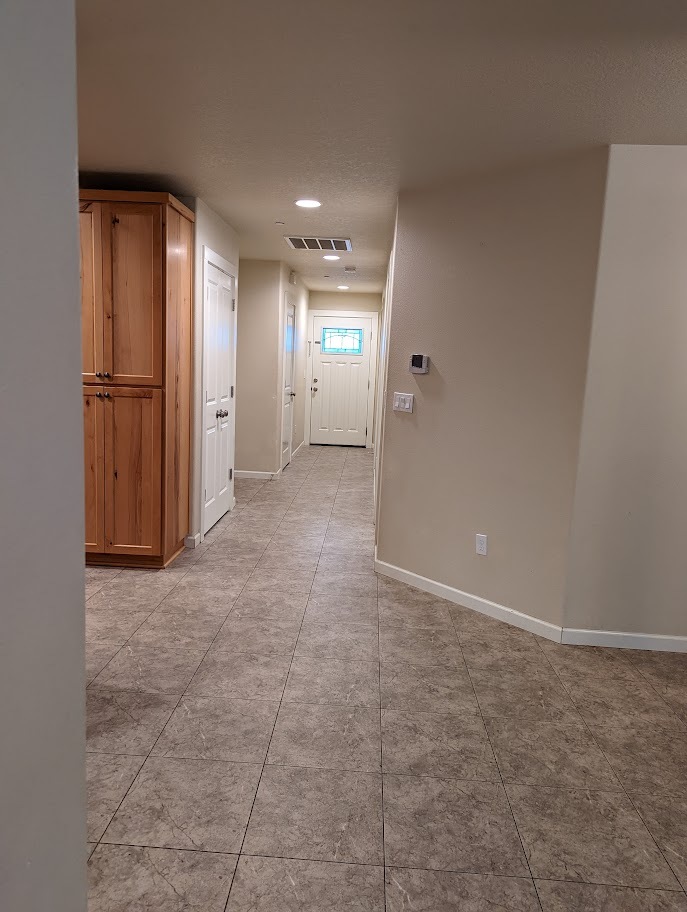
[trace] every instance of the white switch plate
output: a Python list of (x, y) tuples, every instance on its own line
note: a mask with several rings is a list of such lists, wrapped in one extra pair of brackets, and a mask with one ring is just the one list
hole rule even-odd
[(486, 556), (488, 551), (488, 539), (486, 534), (476, 534), (476, 553), (479, 555)]
[(414, 394), (407, 394), (396, 392), (393, 393), (393, 410), (409, 413), (413, 413), (414, 403)]

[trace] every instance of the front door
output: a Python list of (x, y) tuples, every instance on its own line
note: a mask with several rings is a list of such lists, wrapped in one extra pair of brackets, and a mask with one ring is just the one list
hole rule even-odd
[(206, 260), (204, 286), (204, 330), (205, 334), (204, 353), (205, 368), (204, 385), (204, 451), (205, 455), (204, 476), (204, 502), (203, 533), (207, 532), (234, 504), (233, 464), (234, 446), (234, 362), (235, 354), (234, 287), (235, 279)]
[(311, 418), (310, 443), (325, 444), (366, 446), (367, 437), (370, 372), (373, 322), (371, 317), (339, 317), (333, 315), (313, 317), (313, 365), (311, 391)]
[(295, 394), (294, 387), (295, 352), (295, 306), (290, 303), (287, 296), (285, 310), (283, 362), (284, 366), (283, 395), (281, 459), (281, 469), (285, 468), (291, 461), (293, 445), (293, 431), (294, 403)]

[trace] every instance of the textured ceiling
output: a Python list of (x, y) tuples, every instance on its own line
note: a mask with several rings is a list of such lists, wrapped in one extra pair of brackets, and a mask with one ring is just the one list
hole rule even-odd
[[(349, 283), (357, 291), (381, 290), (392, 234), (397, 189), (419, 186), (605, 142), (687, 144), (687, 4), (679, 0), (519, 0), (351, 0), (344, 4), (275, 0), (78, 0), (80, 168), (86, 172), (131, 173), (139, 183), (201, 197), (240, 231), (242, 256), (283, 259), (300, 271), (310, 288), (328, 290), (340, 282), (344, 264), (357, 265), (359, 278)], [(354, 250), (328, 269), (318, 253), (290, 251), (283, 239), (285, 233), (352, 237)], [(300, 196), (316, 196), (323, 208), (303, 213), (292, 204)]]

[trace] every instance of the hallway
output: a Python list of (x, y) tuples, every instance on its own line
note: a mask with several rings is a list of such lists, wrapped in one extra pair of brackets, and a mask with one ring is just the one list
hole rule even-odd
[(236, 482), (238, 506), (214, 527), (200, 548), (187, 552), (165, 572), (87, 568), (89, 912), (381, 912), (504, 909), (510, 912), (687, 912), (687, 656), (563, 647), (382, 577), (373, 572), (372, 451), (306, 446), (279, 480)]

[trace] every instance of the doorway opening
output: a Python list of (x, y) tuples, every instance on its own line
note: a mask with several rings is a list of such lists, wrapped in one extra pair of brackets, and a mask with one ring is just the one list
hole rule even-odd
[(374, 312), (331, 312), (311, 310), (309, 314), (305, 428), (307, 442), (311, 444), (368, 447), (373, 446), (373, 434), (376, 368), (378, 353), (378, 314)]
[(283, 386), (281, 452), (280, 469), (285, 469), (292, 460), (293, 452), (294, 424), (295, 374), (295, 344), (296, 322), (296, 308), (287, 291), (285, 295), (285, 307), (283, 353)]

